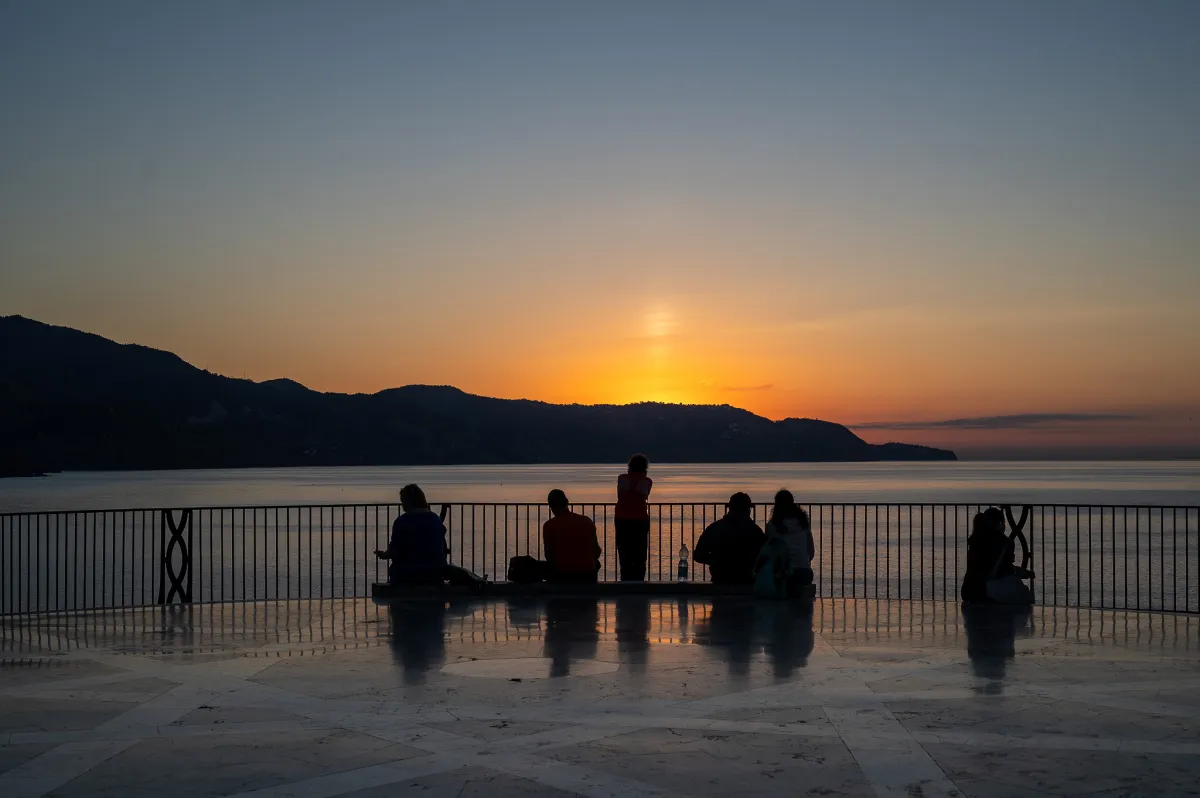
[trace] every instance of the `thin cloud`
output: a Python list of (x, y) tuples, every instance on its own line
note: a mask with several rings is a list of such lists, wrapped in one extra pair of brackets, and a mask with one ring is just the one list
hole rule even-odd
[(762, 384), (764, 385), (748, 386), (723, 386), (721, 390), (733, 392), (754, 392), (767, 391), (773, 389), (773, 384)]
[(854, 429), (923, 430), (949, 429), (956, 430), (1005, 430), (1035, 428), (1060, 424), (1097, 424), (1145, 420), (1146, 416), (1124, 413), (1029, 413), (1021, 414), (975, 417), (928, 421), (871, 422), (851, 425)]

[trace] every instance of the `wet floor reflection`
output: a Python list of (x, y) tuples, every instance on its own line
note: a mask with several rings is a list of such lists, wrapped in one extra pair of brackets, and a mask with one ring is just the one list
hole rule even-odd
[(989, 680), (980, 690), (988, 694), (998, 694), (1002, 692), (1009, 662), (1015, 658), (1016, 652), (1015, 642), (1018, 637), (1028, 637), (1033, 633), (1031, 608), (964, 604), (960, 607), (966, 638), (966, 646), (973, 676)]
[[(500, 603), (469, 599), (396, 602), (388, 606), (391, 651), (406, 684), (421, 684), (429, 672), (439, 670), (446, 662), (446, 641), (483, 643), (527, 641), (541, 648), (541, 655), (552, 662), (551, 676), (569, 676), (576, 661), (597, 659), (618, 661), (634, 674), (646, 671), (653, 661), (656, 645), (695, 645), (707, 650), (711, 658), (724, 664), (730, 678), (748, 681), (757, 663), (766, 663), (775, 679), (788, 679), (807, 666), (814, 649), (817, 627), (830, 626), (830, 618), (815, 619), (812, 602), (757, 601), (738, 597), (677, 598), (556, 596), (512, 598)], [(1000, 693), (1016, 651), (1016, 640), (1035, 634), (1031, 609), (961, 606), (958, 619), (948, 614), (945, 632), (963, 634), (972, 673), (983, 680), (980, 691)], [(866, 645), (880, 635), (877, 629), (860, 633)], [(915, 637), (923, 633), (920, 625), (909, 627), (902, 637)]]
[(451, 623), (469, 616), (478, 609), (478, 603), (465, 599), (448, 602), (440, 599), (392, 603), (388, 608), (391, 637), (390, 644), (394, 661), (401, 669), (404, 684), (409, 686), (423, 684), (428, 673), (442, 667), (446, 660), (446, 633)]
[(766, 654), (776, 678), (789, 678), (796, 669), (805, 667), (814, 647), (813, 608), (810, 602), (749, 601), (742, 599), (724, 599), (719, 597), (712, 599), (707, 621), (696, 625), (694, 642), (711, 648), (716, 656), (726, 662), (729, 675), (735, 678), (748, 678), (751, 664), (761, 654)]
[(600, 637), (599, 622), (599, 602), (593, 598), (556, 597), (548, 599), (545, 604), (544, 655), (551, 660), (550, 677), (570, 676), (572, 660), (589, 660), (596, 657)]
[[(388, 607), (393, 655), (408, 684), (421, 684), (427, 672), (446, 664), (446, 639), (485, 642), (542, 641), (542, 656), (552, 661), (552, 676), (571, 676), (574, 661), (613, 658), (636, 674), (652, 663), (655, 645), (695, 645), (709, 650), (712, 658), (725, 663), (729, 676), (747, 679), (755, 662), (768, 662), (775, 677), (785, 679), (806, 666), (815, 644), (812, 603), (757, 601), (731, 597), (696, 600), (685, 597), (666, 599), (632, 596), (607, 599), (579, 596), (509, 598), (505, 603), (462, 601), (458, 604), (435, 601), (410, 601), (393, 603)], [(601, 655), (601, 642), (616, 646), (607, 656)]]
[[(616, 599), (611, 603), (615, 605), (615, 635), (622, 663), (639, 664), (648, 664), (650, 653), (651, 601), (648, 597), (629, 596)], [(657, 599), (654, 603), (661, 609), (664, 602)]]

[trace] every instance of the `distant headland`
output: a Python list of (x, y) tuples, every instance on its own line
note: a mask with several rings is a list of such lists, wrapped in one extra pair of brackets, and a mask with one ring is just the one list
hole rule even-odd
[(728, 405), (683, 405), (646, 402), (628, 405), (563, 405), (475, 396), (452, 387), (412, 385), (369, 394), (319, 393), (287, 379), (260, 382), (226, 377), (197, 368), (171, 353), (14, 316), (0, 317), (0, 476), (27, 476), (62, 470), (97, 470), (314, 466), (581, 463), (623, 462), (632, 451), (645, 451), (659, 462), (835, 462), (956, 460), (952, 451), (900, 443), (869, 444), (840, 424), (811, 419), (771, 420)]

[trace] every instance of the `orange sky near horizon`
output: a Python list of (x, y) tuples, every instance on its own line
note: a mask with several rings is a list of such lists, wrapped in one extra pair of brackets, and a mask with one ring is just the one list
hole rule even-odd
[(771, 418), (816, 417), (856, 426), (867, 439), (939, 444), (976, 453), (1114, 451), (1167, 455), (1200, 451), (1200, 102), (1196, 4), (1056, 3), (945, 4), (936, 14), (915, 14), (891, 4), (784, 4), (751, 12), (733, 4), (611, 3), (573, 6), (518, 0), (506, 4), (386, 3), (346, 11), (339, 4), (151, 5), (137, 15), (98, 3), (0, 6), (0, 310), (175, 352), (202, 369), (259, 380), (289, 377), (320, 391), (369, 392), (412, 383), (449, 384), (479, 395), (589, 404), (652, 401), (732, 404)]

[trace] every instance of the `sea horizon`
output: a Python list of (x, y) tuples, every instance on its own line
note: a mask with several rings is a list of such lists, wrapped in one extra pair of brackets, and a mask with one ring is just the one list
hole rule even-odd
[[(551, 487), (564, 488), (574, 503), (611, 503), (616, 479), (623, 463), (403, 466), (344, 466), (124, 471), (66, 471), (45, 476), (0, 479), (0, 512), (38, 512), (99, 510), (150, 507), (192, 507), (396, 503), (398, 488), (411, 481), (424, 485), (432, 503), (542, 503)], [(650, 474), (655, 480), (653, 502), (721, 502), (736, 490), (748, 491), (756, 502), (767, 502), (778, 488), (791, 488), (801, 501), (816, 503), (1023, 503), (1046, 504), (1200, 506), (1200, 459), (1168, 460), (1002, 461), (803, 463), (652, 463)]]

